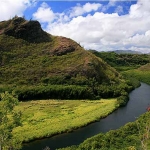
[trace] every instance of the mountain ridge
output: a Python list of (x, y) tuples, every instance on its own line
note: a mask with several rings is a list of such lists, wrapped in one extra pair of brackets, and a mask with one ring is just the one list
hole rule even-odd
[(138, 51), (128, 50), (115, 50), (114, 52), (118, 54), (144, 54)]
[[(59, 36), (53, 36), (49, 34), (42, 30), (40, 24), (36, 21), (27, 21), (23, 18), (15, 17), (8, 21), (0, 22), (0, 54), (1, 52), (0, 61), (0, 75), (1, 73), (0, 82), (2, 84), (36, 84), (87, 84), (88, 80), (94, 78), (99, 84), (106, 83), (115, 83), (120, 82), (120, 75), (115, 69), (111, 67), (101, 59), (97, 57), (89, 52), (83, 49), (79, 44), (72, 40), (68, 38)], [(35, 31), (30, 33), (30, 30)], [(35, 32), (39, 30), (41, 32)], [(35, 39), (36, 34), (37, 38)], [(40, 39), (43, 38), (43, 40)]]
[(5, 34), (9, 36), (12, 36), (19, 39), (20, 38), (21, 38), (27, 41), (32, 43), (49, 42), (51, 41), (51, 35), (46, 33), (46, 32), (42, 30), (40, 23), (37, 21), (30, 20), (30, 21), (23, 19), (25, 18), (19, 17), (17, 17), (17, 16), (12, 19), (7, 21), (4, 21), (0, 23), (0, 34)]

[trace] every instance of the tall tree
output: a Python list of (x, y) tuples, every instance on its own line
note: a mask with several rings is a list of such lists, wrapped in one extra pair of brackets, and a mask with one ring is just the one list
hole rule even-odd
[(1, 105), (0, 110), (0, 150), (7, 150), (20, 149), (21, 147), (21, 141), (18, 139), (14, 138), (12, 132), (14, 128), (21, 125), (20, 119), (21, 115), (21, 112), (16, 112), (15, 110), (15, 106), (18, 105), (18, 100), (16, 96), (12, 93), (5, 92), (0, 95), (1, 98), (0, 107)]

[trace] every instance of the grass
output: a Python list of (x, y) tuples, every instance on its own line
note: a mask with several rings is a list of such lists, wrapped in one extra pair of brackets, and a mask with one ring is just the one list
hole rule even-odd
[(111, 99), (107, 100), (104, 99), (100, 100), (68, 100), (40, 100), (36, 101), (20, 102), (16, 109), (21, 111), (22, 113), (22, 126), (15, 128), (13, 132), (14, 136), (20, 139), (22, 139), (22, 141), (26, 142), (40, 138), (53, 136), (54, 135), (59, 134), (63, 132), (68, 132), (72, 131), (77, 128), (84, 126), (85, 126), (90, 123), (98, 120), (101, 118), (105, 117), (113, 111), (118, 107), (118, 104), (116, 99)]
[(150, 84), (150, 77), (149, 79), (150, 75), (150, 64), (147, 64), (137, 69), (131, 70), (130, 70), (123, 72), (123, 75), (128, 76), (129, 78), (132, 77), (130, 78), (135, 78), (139, 80), (140, 81), (144, 82), (148, 84)]

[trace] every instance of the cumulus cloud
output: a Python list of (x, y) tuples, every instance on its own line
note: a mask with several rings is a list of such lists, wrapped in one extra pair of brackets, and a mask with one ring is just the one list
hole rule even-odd
[(62, 12), (63, 13), (54, 13), (51, 9), (49, 5), (45, 2), (43, 2), (36, 12), (33, 14), (33, 18), (40, 21), (42, 23), (51, 23), (55, 21), (58, 23), (59, 22), (66, 22), (70, 21), (73, 17), (79, 16), (84, 14), (89, 13), (93, 11), (97, 11), (102, 5), (98, 3), (87, 3), (84, 5), (83, 6), (78, 3), (77, 6), (71, 8), (66, 14)]
[(134, 45), (133, 44), (140, 47), (144, 46), (145, 47), (149, 47), (150, 45), (149, 41), (150, 43), (150, 30), (147, 31), (143, 34), (136, 34), (135, 36), (131, 37), (130, 37), (124, 41), (126, 43), (132, 45), (130, 44)]
[(87, 49), (92, 49), (110, 51), (110, 50), (123, 49), (130, 50), (128, 49), (134, 50), (138, 50), (144, 52), (150, 52), (150, 1), (146, 1), (140, 0), (138, 2), (130, 7), (129, 14), (119, 16), (119, 12), (124, 8), (118, 6), (118, 7), (115, 8), (119, 10), (114, 13), (110, 14), (101, 12), (95, 12), (92, 16), (89, 12), (89, 15), (83, 16), (78, 16), (74, 17), (70, 20), (64, 23), (62, 22), (57, 23), (59, 22), (52, 23), (47, 26), (47, 31), (52, 34), (57, 35), (65, 36), (73, 39), (78, 42)]
[(27, 7), (32, 6), (30, 5), (36, 1), (33, 0), (0, 0), (0, 21), (9, 19), (15, 16), (15, 15), (22, 16), (23, 16), (23, 13)]
[(38, 20), (42, 23), (49, 22), (49, 23), (55, 20), (56, 16), (56, 14), (54, 14), (54, 13), (51, 9), (47, 4), (48, 3), (43, 2), (39, 8), (38, 8), (37, 12), (33, 14), (34, 19)]
[(133, 18), (138, 18), (149, 17), (150, 15), (150, 1), (148, 0), (143, 0), (145, 1), (141, 0), (138, 0), (137, 4), (132, 5), (130, 9), (130, 17)]
[(88, 13), (92, 11), (96, 11), (103, 5), (99, 3), (86, 3), (86, 4), (82, 6), (80, 4), (76, 4), (78, 5), (74, 7), (73, 6), (70, 12), (70, 17), (73, 17), (85, 14), (86, 13)]
[[(45, 30), (54, 35), (58, 35), (68, 37), (73, 39), (78, 42), (87, 49), (95, 49), (101, 51), (107, 51), (119, 49), (128, 50), (138, 50), (144, 52), (150, 52), (150, 0), (138, 0), (136, 4), (131, 5), (130, 9), (128, 14), (124, 15), (119, 15), (123, 10), (123, 5), (117, 6), (116, 4), (116, 0), (111, 0), (108, 4), (116, 8), (113, 14), (108, 14), (102, 10), (106, 7), (99, 3), (87, 3), (83, 5), (79, 4), (75, 6), (64, 12), (59, 13), (55, 13), (47, 3), (43, 2), (41, 5), (33, 15), (33, 18), (38, 20), (42, 23), (46, 23), (46, 27)], [(28, 5), (31, 5), (31, 1), (27, 0), (14, 0), (19, 3), (16, 6), (13, 0), (6, 0), (4, 1), (0, 1), (0, 9), (3, 14), (8, 14), (7, 16), (14, 14), (22, 14), (23, 10), (25, 10)], [(4, 19), (2, 14), (0, 19)], [(9, 9), (13, 7), (16, 9)], [(4, 6), (4, 8), (1, 7)]]

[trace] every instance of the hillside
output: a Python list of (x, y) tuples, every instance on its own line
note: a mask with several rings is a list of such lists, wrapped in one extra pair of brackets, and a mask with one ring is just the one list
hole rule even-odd
[(150, 63), (147, 64), (142, 66), (136, 69), (133, 69), (123, 72), (123, 75), (129, 78), (132, 78), (137, 79), (142, 82), (149, 84), (150, 84), (150, 77), (149, 79), (150, 75)]
[(78, 44), (74, 41), (70, 39), (63, 37), (53, 36), (47, 33), (42, 30), (40, 24), (36, 21), (28, 21), (20, 17), (16, 17), (8, 21), (0, 22), (0, 84), (18, 84), (16, 85), (24, 84), (37, 84), (41, 83), (62, 84), (77, 84), (77, 83), (81, 84), (82, 81), (83, 85), (89, 78), (95, 78), (98, 83), (102, 83), (117, 82), (119, 79), (119, 74), (112, 68), (99, 58), (90, 53), (86, 51)]
[(115, 68), (119, 71), (123, 71), (131, 69), (139, 68), (139, 67), (148, 63), (149, 63), (150, 57), (149, 55), (145, 54), (130, 54), (111, 52), (100, 52), (93, 50), (90, 51), (90, 52), (98, 57), (102, 58), (102, 59), (110, 65)]
[(14, 17), (13, 19), (6, 21), (0, 22), (0, 92), (9, 91), (10, 93), (13, 89), (18, 96), (18, 100), (49, 99), (94, 99), (107, 98), (118, 97), (119, 103), (121, 105), (125, 105), (128, 100), (128, 93), (136, 86), (130, 81), (126, 82), (120, 74), (103, 60), (90, 52), (81, 47), (78, 43), (68, 38), (59, 36), (54, 36), (49, 34), (42, 30), (40, 24), (36, 21), (28, 21), (23, 18), (18, 17)]
[(145, 65), (144, 65), (139, 68), (138, 69), (138, 70), (143, 71), (150, 71), (150, 63), (149, 63)]
[(114, 52), (118, 54), (142, 54), (142, 53), (138, 51), (126, 50), (115, 50)]

